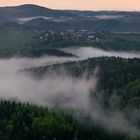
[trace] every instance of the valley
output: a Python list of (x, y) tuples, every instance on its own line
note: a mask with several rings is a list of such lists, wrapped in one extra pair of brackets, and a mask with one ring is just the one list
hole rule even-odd
[(0, 139), (4, 140), (83, 140), (140, 140), (140, 26), (140, 12), (106, 11), (89, 11), (67, 10), (55, 10), (35, 5), (28, 4), (24, 5), (11, 7), (0, 7)]

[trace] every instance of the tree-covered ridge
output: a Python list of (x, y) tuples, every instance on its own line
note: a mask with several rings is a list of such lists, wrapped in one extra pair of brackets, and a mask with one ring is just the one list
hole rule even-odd
[[(139, 136), (136, 134), (139, 134), (140, 126), (139, 112), (140, 106), (139, 102), (140, 94), (140, 72), (139, 74), (140, 66), (140, 59), (135, 58), (131, 59), (127, 59), (112, 57), (100, 57), (98, 58), (93, 58), (77, 62), (70, 62), (62, 64), (57, 64), (50, 66), (33, 68), (26, 70), (36, 76), (35, 78), (40, 78), (46, 74), (51, 74), (55, 73), (59, 75), (63, 73), (70, 76), (77, 78), (81, 78), (84, 74), (84, 78), (92, 79), (95, 73), (95, 69), (99, 70), (96, 72), (98, 80), (97, 90), (91, 91), (90, 94), (91, 112), (86, 114), (86, 110), (81, 110), (68, 108), (62, 109), (58, 109), (59, 104), (53, 107), (55, 108), (47, 108), (39, 107), (31, 105), (24, 103), (23, 104), (10, 101), (0, 101), (0, 139), (5, 140), (23, 140), (34, 139), (40, 140), (44, 139), (55, 140), (60, 140), (64, 139), (69, 140), (120, 140), (139, 140)], [(110, 130), (111, 121), (108, 121), (108, 117), (111, 119), (110, 117), (117, 112), (118, 112), (131, 124), (129, 130), (121, 132), (113, 129)], [(102, 113), (99, 115), (103, 115), (101, 118), (100, 123), (92, 118), (92, 113), (98, 113), (98, 107), (96, 112), (93, 107), (95, 99), (100, 104)], [(131, 125), (136, 127), (136, 133), (131, 132)], [(115, 124), (119, 123), (118, 120)]]
[(0, 139), (5, 140), (32, 140), (30, 139), (39, 140), (63, 140), (61, 139), (70, 140), (84, 140), (88, 139), (93, 140), (107, 140), (105, 139), (112, 140), (133, 140), (130, 138), (132, 137), (125, 134), (118, 132), (110, 132), (106, 131), (106, 129), (101, 127), (96, 124), (89, 122), (90, 120), (86, 117), (84, 121), (87, 123), (83, 123), (74, 118), (72, 112), (74, 111), (70, 110), (49, 109), (35, 106), (24, 103), (24, 104), (2, 100), (0, 103)]
[[(102, 95), (104, 97), (103, 99), (105, 104), (108, 108), (116, 110), (117, 109), (121, 110), (125, 110), (127, 108), (128, 111), (133, 110), (133, 107), (137, 108), (138, 110), (140, 107), (140, 59), (136, 58), (131, 59), (127, 59), (112, 57), (101, 57), (97, 58), (93, 58), (77, 62), (70, 62), (63, 64), (56, 64), (52, 66), (45, 66), (36, 68), (32, 68), (28, 71), (32, 73), (37, 77), (39, 77), (49, 73), (51, 74), (54, 73), (61, 74), (64, 70), (67, 74), (78, 78), (86, 74), (86, 78), (90, 79), (93, 75), (95, 69), (98, 65), (99, 71), (97, 75), (98, 79), (97, 93)], [(114, 96), (116, 97), (115, 102), (113, 101)]]
[(109, 11), (87, 11), (67, 10), (53, 10), (35, 5), (22, 5), (20, 6), (10, 7), (6, 7), (0, 8), (0, 24), (10, 21), (13, 21), (21, 23), (33, 27), (38, 27), (43, 29), (59, 31), (65, 31), (73, 29), (76, 30), (76, 29), (80, 30), (82, 29), (94, 31), (99, 30), (109, 30), (113, 32), (140, 32), (139, 23), (140, 25), (140, 17), (139, 19), (140, 14), (139, 12), (135, 12)]

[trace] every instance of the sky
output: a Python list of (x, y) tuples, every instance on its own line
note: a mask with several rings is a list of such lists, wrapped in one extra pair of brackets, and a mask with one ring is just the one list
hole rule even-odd
[(85, 10), (110, 10), (133, 11), (140, 11), (140, 0), (0, 0), (0, 7), (7, 6), (19, 5), (24, 4), (35, 4), (46, 7), (53, 9), (68, 9)]

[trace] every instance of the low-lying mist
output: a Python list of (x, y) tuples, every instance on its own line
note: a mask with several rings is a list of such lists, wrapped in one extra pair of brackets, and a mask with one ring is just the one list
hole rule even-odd
[(82, 59), (90, 58), (94, 57), (109, 56), (109, 57), (112, 56), (126, 58), (132, 58), (137, 57), (135, 58), (140, 58), (140, 52), (131, 52), (115, 51), (107, 51), (100, 49), (92, 47), (72, 47), (74, 48), (70, 48), (62, 49), (65, 51), (69, 53), (71, 53), (75, 55), (80, 57)]
[[(44, 57), (36, 59), (20, 58), (15, 58), (3, 60), (0, 60), (0, 98), (4, 99), (8, 99), (16, 98), (21, 101), (25, 102), (29, 102), (42, 105), (50, 105), (49, 102), (54, 99), (54, 96), (66, 94), (69, 96), (75, 96), (75, 99), (78, 92), (79, 94), (79, 90), (81, 90), (81, 94), (82, 96), (82, 92), (87, 93), (91, 86), (91, 84), (90, 80), (88, 81), (84, 78), (79, 79), (73, 78), (63, 73), (66, 73), (62, 71), (62, 75), (55, 75), (53, 74), (45, 75), (45, 77), (40, 80), (34, 79), (33, 77), (26, 73), (21, 72), (20, 70), (22, 70), (25, 68), (36, 67), (45, 65), (50, 65), (58, 63), (62, 63), (75, 60), (75, 58), (52, 57), (51, 57)], [(78, 60), (77, 57), (76, 60)]]
[[(62, 63), (68, 61), (68, 59), (68, 58), (46, 57), (36, 59), (31, 59), (23, 58), (19, 59), (15, 58), (4, 60), (0, 60), (0, 98), (8, 100), (15, 100), (23, 102), (30, 102), (28, 103), (39, 105), (51, 107), (58, 106), (62, 108), (68, 107), (74, 109), (78, 111), (83, 112), (83, 114), (89, 115), (93, 121), (98, 123), (107, 129), (112, 130), (119, 131), (127, 133), (138, 133), (138, 129), (133, 125), (119, 112), (110, 113), (106, 113), (102, 107), (100, 102), (94, 97), (91, 98), (91, 92), (96, 91), (96, 87), (98, 83), (98, 77), (96, 77), (96, 73), (98, 73), (98, 69), (99, 68), (95, 69), (95, 73), (90, 79), (86, 79), (85, 74), (79, 78), (75, 78), (70, 76), (66, 74), (65, 69), (60, 75), (54, 74), (46, 74), (43, 78), (38, 80), (33, 78), (30, 74), (24, 73), (19, 72), (19, 70), (30, 67), (44, 65), (48, 65), (56, 63)], [(71, 58), (70, 60), (72, 61), (76, 59)], [(80, 118), (82, 115), (77, 116)]]

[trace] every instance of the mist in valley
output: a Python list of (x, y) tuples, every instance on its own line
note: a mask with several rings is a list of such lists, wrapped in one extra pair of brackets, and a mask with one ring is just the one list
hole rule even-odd
[[(82, 11), (77, 9), (73, 10), (57, 10), (35, 5), (36, 2), (31, 2), (32, 4), (27, 4), (16, 6), (0, 7), (0, 68), (0, 111), (0, 139), (4, 140), (13, 139), (11, 140), (25, 139), (74, 140), (139, 140), (140, 138), (140, 48), (140, 30), (139, 26), (140, 22), (140, 12), (114, 11)], [(49, 7), (49, 1), (45, 1), (47, 2)], [(105, 1), (102, 5), (106, 5)], [(46, 5), (45, 2), (41, 5)], [(113, 6), (109, 5), (110, 9)], [(119, 57), (117, 59), (113, 57)], [(135, 9), (133, 5), (131, 6)]]
[(70, 47), (72, 48), (68, 48), (62, 49), (65, 51), (69, 53), (73, 53), (74, 55), (78, 56), (82, 59), (84, 59), (96, 57), (108, 56), (109, 57), (113, 56), (117, 57), (128, 58), (140, 58), (140, 53), (138, 52), (133, 51), (131, 52), (115, 51), (108, 51), (92, 47)]
[[(23, 72), (18, 72), (26, 68), (42, 66), (50, 65), (59, 63), (63, 63), (69, 61), (77, 61), (85, 59), (90, 57), (107, 56), (121, 56), (127, 58), (140, 57), (140, 55), (136, 53), (127, 53), (109, 52), (98, 49), (90, 48), (85, 48), (69, 49), (65, 50), (71, 52), (80, 57), (79, 58), (49, 57), (49, 56), (38, 58), (32, 59), (26, 58), (22, 58), (0, 59), (0, 98), (8, 100), (14, 100), (22, 102), (29, 102), (29, 103), (43, 106), (47, 106), (51, 108), (55, 106), (59, 106), (61, 108), (70, 108), (74, 109), (83, 114), (90, 116), (91, 120), (111, 131), (118, 131), (126, 133), (139, 133), (139, 131), (135, 125), (131, 124), (131, 122), (125, 118), (121, 112), (106, 113), (102, 106), (100, 100), (99, 102), (95, 96), (91, 97), (91, 93), (96, 92), (96, 88), (98, 83), (98, 79), (97, 75), (99, 68), (97, 67), (94, 72), (94, 75), (89, 79), (85, 78), (86, 74), (84, 74), (80, 78), (72, 77), (64, 70), (60, 75), (54, 74), (49, 73), (49, 74), (44, 75), (44, 77), (38, 80), (33, 78), (29, 73)], [(76, 112), (75, 116), (81, 117), (81, 114), (77, 113)]]

